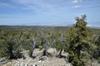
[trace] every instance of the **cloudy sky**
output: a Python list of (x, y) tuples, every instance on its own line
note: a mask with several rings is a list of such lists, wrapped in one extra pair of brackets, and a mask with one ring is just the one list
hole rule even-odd
[(100, 26), (100, 0), (0, 0), (0, 25), (48, 25), (65, 26), (73, 24), (75, 22), (74, 18), (83, 14), (86, 14), (87, 16), (88, 25), (93, 26)]

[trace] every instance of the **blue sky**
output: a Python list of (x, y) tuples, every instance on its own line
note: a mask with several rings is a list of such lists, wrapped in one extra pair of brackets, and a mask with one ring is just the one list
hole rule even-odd
[(83, 14), (86, 14), (87, 16), (88, 25), (91, 26), (99, 27), (100, 25), (100, 0), (0, 0), (0, 25), (48, 25), (52, 26), (50, 25), (57, 26), (65, 26), (70, 25), (74, 23), (75, 23), (75, 17), (79, 16)]

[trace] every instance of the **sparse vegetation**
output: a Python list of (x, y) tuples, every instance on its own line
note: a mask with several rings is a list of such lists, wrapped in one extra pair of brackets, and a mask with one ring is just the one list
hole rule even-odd
[(92, 60), (95, 59), (99, 61), (100, 63), (100, 31), (99, 29), (95, 29), (87, 27), (86, 17), (84, 14), (81, 18), (79, 17), (76, 18), (76, 24), (70, 27), (39, 27), (31, 27), (33, 26), (27, 27), (18, 27), (0, 26), (0, 58), (5, 57), (10, 60), (15, 59), (21, 58), (23, 57), (22, 52), (24, 50), (29, 50), (29, 56), (33, 57), (32, 56), (32, 54), (34, 50), (34, 48), (44, 49), (44, 56), (48, 56), (47, 49), (50, 48), (56, 48), (59, 52), (57, 56), (58, 57), (62, 58), (62, 51), (68, 52), (69, 54), (68, 61), (74, 66), (87, 66), (88, 62), (87, 61), (91, 62), (92, 64)]

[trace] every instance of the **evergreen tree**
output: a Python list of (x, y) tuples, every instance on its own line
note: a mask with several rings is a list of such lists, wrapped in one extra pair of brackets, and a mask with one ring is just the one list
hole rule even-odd
[(86, 19), (86, 15), (82, 15), (84, 16), (78, 17), (76, 19), (76, 24), (74, 24), (74, 26), (69, 30), (68, 34), (69, 48), (68, 50), (69, 54), (69, 63), (70, 61), (73, 65), (74, 66), (85, 66), (85, 64), (87, 61), (87, 60), (91, 58), (90, 54), (91, 55), (92, 48), (93, 50), (93, 45), (91, 41), (92, 41), (91, 38), (92, 34), (89, 30), (86, 25), (87, 25), (87, 23), (85, 19)]
[(95, 50), (94, 49), (93, 57), (98, 60), (99, 63), (100, 61), (100, 35), (98, 35), (94, 37), (94, 41), (96, 45), (97, 46)]

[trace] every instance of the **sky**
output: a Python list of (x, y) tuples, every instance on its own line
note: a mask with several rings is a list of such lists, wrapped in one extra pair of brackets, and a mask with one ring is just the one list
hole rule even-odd
[(87, 18), (88, 26), (91, 26), (100, 27), (100, 0), (0, 0), (0, 25), (39, 25), (56, 26), (64, 26), (73, 25), (71, 24), (75, 23), (75, 17), (77, 17), (81, 15), (86, 14)]

